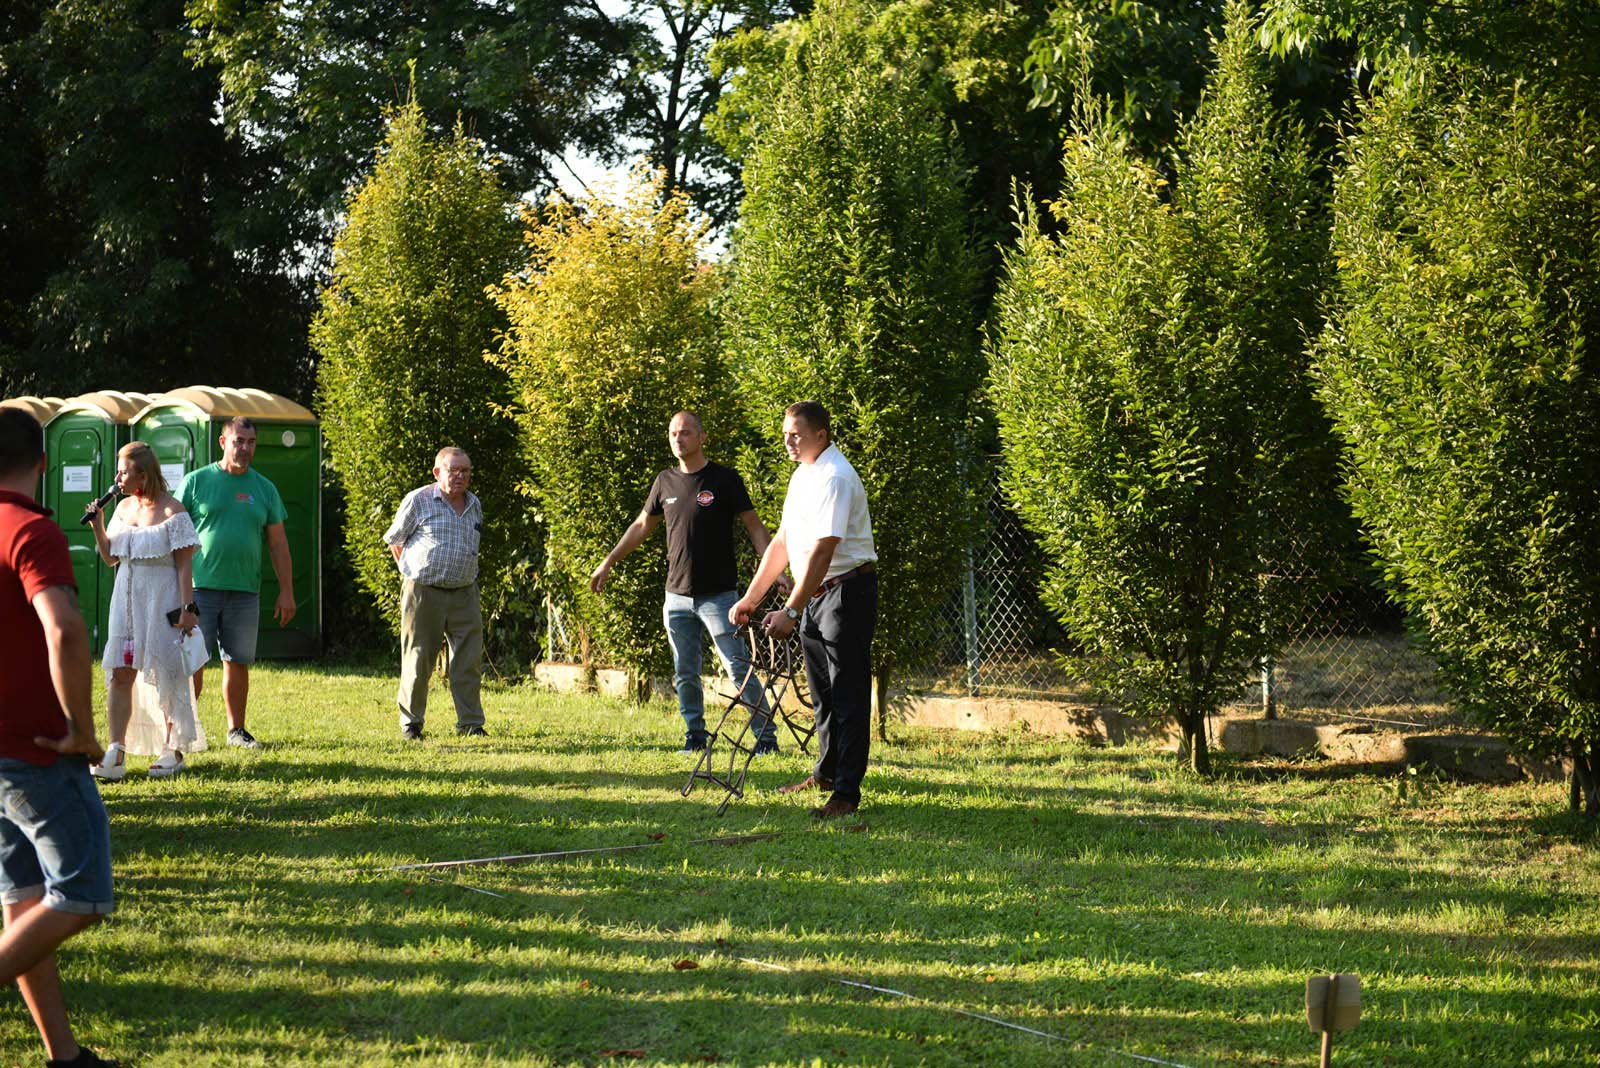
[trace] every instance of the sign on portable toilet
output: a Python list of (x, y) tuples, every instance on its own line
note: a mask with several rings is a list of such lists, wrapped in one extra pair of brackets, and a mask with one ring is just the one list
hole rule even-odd
[(252, 467), (274, 483), (287, 511), (284, 527), (290, 547), (297, 612), (289, 627), (279, 627), (273, 615), (279, 587), (267, 552), (262, 553), (261, 620), (257, 653), (262, 658), (315, 657), (321, 652), (321, 440), (319, 420), (311, 411), (286, 398), (260, 390), (202, 386), (191, 386), (158, 395), (133, 418), (132, 437), (150, 443), (169, 485), (176, 489), (189, 472), (222, 459), (219, 440), (226, 424), (238, 415), (251, 419), (257, 430), (257, 447)]

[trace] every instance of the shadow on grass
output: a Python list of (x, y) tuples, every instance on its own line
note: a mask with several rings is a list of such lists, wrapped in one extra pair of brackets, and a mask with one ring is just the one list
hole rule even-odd
[[(90, 945), (113, 977), (71, 982), (76, 1000), (129, 1020), (176, 1058), (190, 1041), (214, 1062), (296, 1059), (299, 1044), (352, 1047), (394, 1045), (408, 1061), (440, 1057), (439, 1044), (470, 1046), (472, 1060), (601, 1064), (603, 1050), (646, 1048), (645, 1063), (828, 1064), (1105, 1064), (1104, 1047), (1196, 1064), (1271, 1064), (1312, 1050), (1300, 1014), (1304, 975), (1336, 968), (1364, 975), (1368, 1017), (1342, 1048), (1359, 1063), (1521, 1063), (1530, 1048), (1586, 1049), (1600, 946), (1535, 923), (1557, 910), (1593, 907), (1560, 887), (1435, 865), (1408, 847), (1417, 827), (1368, 797), (1361, 811), (1306, 809), (1316, 794), (1189, 781), (1147, 751), (1040, 751), (1026, 739), (979, 746), (879, 747), (858, 836), (811, 826), (808, 798), (778, 798), (771, 788), (805, 774), (805, 757), (755, 765), (751, 796), (717, 819), (714, 790), (681, 798), (688, 763), (619, 750), (617, 737), (519, 729), (480, 744), (371, 749), (323, 741), (204, 763), (185, 782), (108, 787), (124, 913), (97, 930)], [(662, 844), (631, 853), (546, 864), (432, 873), (358, 873), (362, 865), (642, 843), (665, 831)], [(1457, 820), (1448, 848), (1505, 862), (1510, 842), (1553, 833), (1544, 817), (1508, 814)], [(947, 1006), (990, 1012), (1094, 1045), (1087, 1053), (950, 1016)], [(915, 991), (938, 1006), (898, 1002), (836, 986), (830, 976)], [(686, 839), (761, 829), (787, 832), (779, 839), (740, 846), (688, 847)], [(797, 966), (795, 974), (767, 973), (733, 961), (739, 955)]]
[[(806, 908), (808, 895), (792, 895), (769, 911), (727, 900), (727, 873), (705, 869), (652, 886), (643, 865), (623, 871), (587, 868), (535, 873), (550, 889), (515, 889), (502, 871), (478, 882), (506, 898), (486, 898), (458, 886), (376, 877), (351, 883), (301, 876), (258, 890), (251, 904), (261, 919), (238, 928), (250, 953), (212, 951), (181, 939), (133, 952), (108, 951), (115, 971), (251, 979), (246, 990), (211, 990), (196, 999), (188, 981), (158, 982), (140, 978), (84, 988), (85, 1000), (138, 1012), (156, 1033), (233, 1034), (220, 1048), (240, 1054), (272, 1048), (278, 1030), (397, 1044), (463, 1043), (497, 1058), (533, 1048), (561, 1063), (595, 1063), (604, 1048), (646, 1048), (651, 1063), (686, 1064), (708, 1051), (731, 1063), (769, 1063), (765, 1029), (774, 1025), (815, 1053), (845, 1040), (841, 1063), (899, 1063), (929, 1039), (949, 1057), (936, 1063), (1061, 1063), (1049, 1044), (950, 1016), (949, 1006), (986, 1011), (1100, 1047), (1153, 1052), (1189, 1063), (1237, 1063), (1243, 1051), (1293, 1049), (1304, 1044), (1297, 983), (1224, 980), (1229, 969), (1274, 962), (1308, 972), (1338, 966), (1367, 976), (1368, 1021), (1347, 1044), (1415, 1050), (1516, 1050), (1535, 1040), (1583, 1047), (1587, 991), (1474, 990), (1471, 1020), (1405, 1018), (1395, 1005), (1453, 996), (1478, 972), (1464, 961), (1500, 943), (1341, 926), (1310, 947), (1300, 926), (1203, 915), (1174, 904), (1111, 914), (1055, 902), (1051, 936), (1008, 945), (1002, 924), (975, 923), (971, 905), (923, 900), (944, 880), (930, 877), (825, 886), (826, 907)], [(1085, 885), (1149, 878), (1149, 862), (1064, 865), (1065, 881)], [(679, 915), (639, 928), (635, 903), (669, 888), (684, 905)], [(839, 988), (836, 977), (913, 990), (936, 1004), (913, 1005)], [(347, 924), (304, 916), (306, 901), (348, 905), (353, 918)], [(723, 915), (750, 917), (719, 943), (702, 925)], [(967, 896), (980, 902), (1006, 889), (1001, 873), (989, 873)], [(796, 967), (778, 975), (736, 963), (741, 955)], [(898, 902), (894, 931), (877, 929), (886, 901)], [(1317, 959), (1283, 961), (1284, 945), (1315, 950)], [(865, 957), (852, 973), (827, 962)], [(702, 967), (677, 972), (672, 963), (687, 957)], [(503, 993), (532, 984), (533, 995)]]

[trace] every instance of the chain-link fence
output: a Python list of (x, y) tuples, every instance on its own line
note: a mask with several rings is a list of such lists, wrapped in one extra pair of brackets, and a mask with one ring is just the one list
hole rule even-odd
[[(1093, 688), (1066, 667), (1063, 655), (1069, 640), (1039, 596), (1045, 565), (1036, 543), (1006, 503), (991, 468), (983, 490), (986, 509), (958, 588), (928, 624), (922, 656), (905, 667), (895, 687), (922, 694), (1041, 699), (1086, 703), (1097, 701)], [(1241, 691), (1229, 712), (1268, 715), (1322, 715), (1415, 725), (1440, 724), (1454, 718), (1448, 701), (1437, 685), (1433, 662), (1406, 633), (1402, 617), (1369, 577), (1358, 576), (1325, 593), (1302, 617), (1282, 654)], [(553, 661), (576, 662), (582, 659), (579, 638), (559, 603), (548, 603), (547, 657)], [(754, 562), (744, 544), (740, 573), (749, 574)]]
[[(1094, 701), (1094, 689), (1064, 666), (1066, 637), (1039, 596), (1044, 567), (1037, 545), (1008, 506), (993, 476), (985, 488), (986, 516), (960, 587), (939, 611), (930, 627), (925, 657), (907, 668), (903, 682), (911, 690), (924, 693), (1082, 701)], [(1324, 594), (1296, 625), (1287, 647), (1240, 695), (1229, 711), (1265, 714), (1328, 714), (1348, 718), (1437, 723), (1451, 717), (1450, 705), (1436, 683), (1433, 662), (1406, 633), (1402, 617), (1370, 579), (1356, 578)]]

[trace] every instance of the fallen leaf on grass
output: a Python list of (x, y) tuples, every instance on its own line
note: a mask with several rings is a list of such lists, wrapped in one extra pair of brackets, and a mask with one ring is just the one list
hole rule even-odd
[(661, 841), (667, 837), (667, 832), (656, 832), (647, 834), (648, 838), (654, 841)]
[(689, 959), (684, 959), (673, 962), (672, 968), (679, 971), (696, 969), (701, 966), (696, 961)]
[(629, 1049), (602, 1049), (601, 1055), (607, 1057), (616, 1057), (636, 1059), (643, 1059), (646, 1055), (646, 1050), (643, 1048), (633, 1048)]

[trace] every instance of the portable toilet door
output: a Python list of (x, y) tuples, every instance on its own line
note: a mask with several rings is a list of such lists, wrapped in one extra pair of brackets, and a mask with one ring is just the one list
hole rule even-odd
[(114, 573), (100, 558), (92, 528), (79, 522), (88, 505), (114, 484), (117, 448), (116, 425), (101, 408), (69, 401), (60, 408), (45, 427), (45, 445), (48, 459), (42, 500), (66, 535), (78, 589), (79, 606), (89, 627), (93, 654), (99, 655), (105, 640)]
[[(110, 424), (110, 439), (104, 472), (96, 475), (96, 496), (114, 482), (118, 451), (132, 439), (131, 423), (134, 416), (153, 401), (153, 395), (105, 390), (80, 395), (69, 400), (57, 417), (64, 425), (47, 428), (47, 437), (75, 435), (94, 425), (94, 413), (100, 413)], [(107, 630), (111, 596), (115, 575), (98, 557), (90, 528), (77, 524), (87, 500), (82, 503), (57, 485), (64, 504), (58, 509), (58, 518), (66, 531), (80, 579), (80, 602), (89, 621), (96, 655), (101, 651)], [(91, 614), (88, 586), (84, 585), (87, 557), (97, 568), (98, 609)], [(80, 540), (87, 548), (87, 555), (80, 548)]]
[(185, 470), (191, 470), (222, 459), (219, 439), (226, 424), (237, 415), (251, 418), (257, 429), (257, 449), (251, 466), (275, 484), (286, 510), (285, 531), (289, 542), (297, 610), (289, 627), (279, 627), (273, 614), (279, 587), (267, 552), (262, 549), (261, 616), (257, 654), (266, 659), (316, 657), (321, 653), (321, 443), (319, 422), (313, 413), (289, 399), (260, 390), (194, 386), (163, 393), (135, 419), (134, 436), (150, 442), (165, 465), (164, 446), (174, 458), (187, 446), (193, 454)]
[[(47, 424), (57, 411), (67, 402), (61, 397), (40, 397), (28, 395), (0, 400), (0, 407), (15, 407), (28, 412), (43, 426)], [(42, 502), (44, 497), (44, 485), (42, 479), (40, 484), (35, 487), (35, 499)]]

